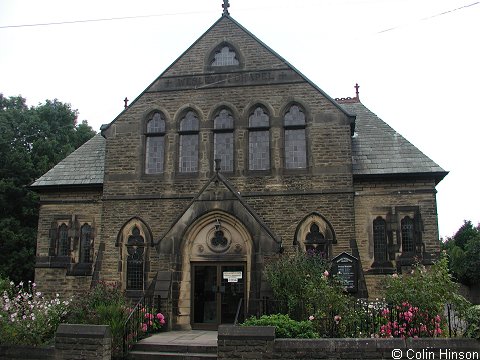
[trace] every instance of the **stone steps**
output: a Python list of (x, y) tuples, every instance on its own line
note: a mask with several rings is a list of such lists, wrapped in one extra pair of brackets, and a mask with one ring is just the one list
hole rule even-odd
[(133, 360), (167, 359), (176, 360), (217, 360), (217, 346), (209, 345), (184, 345), (162, 344), (151, 344), (139, 343), (133, 346), (133, 350), (129, 352), (128, 359)]

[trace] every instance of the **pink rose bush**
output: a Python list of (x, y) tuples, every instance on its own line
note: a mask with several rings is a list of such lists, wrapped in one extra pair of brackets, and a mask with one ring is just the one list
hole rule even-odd
[(386, 308), (381, 311), (381, 315), (385, 323), (381, 325), (377, 337), (387, 338), (392, 337), (397, 337), (404, 338), (411, 337), (415, 338), (422, 337), (436, 337), (442, 335), (442, 326), (444, 321), (439, 314), (429, 314), (428, 310), (422, 311), (417, 306), (412, 306), (407, 302), (403, 302), (400, 306), (396, 306), (391, 310)]

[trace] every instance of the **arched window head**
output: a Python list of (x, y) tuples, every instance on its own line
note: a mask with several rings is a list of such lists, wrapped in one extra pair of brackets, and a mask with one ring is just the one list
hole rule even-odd
[(386, 222), (383, 218), (379, 216), (373, 222), (373, 232), (374, 254), (374, 263), (380, 264), (385, 262), (388, 260), (387, 253), (387, 241)]
[(270, 126), (269, 115), (263, 107), (257, 106), (249, 117), (249, 170), (266, 170), (270, 169)]
[(303, 169), (307, 167), (307, 159), (306, 132), (305, 128), (306, 126), (305, 115), (302, 109), (297, 105), (292, 105), (284, 116), (284, 141), (285, 145), (284, 147), (285, 155), (285, 168), (290, 169)]
[(228, 45), (224, 45), (218, 50), (214, 53), (213, 58), (210, 65), (213, 67), (224, 66), (237, 66), (239, 65), (239, 61), (236, 53), (234, 49)]
[(319, 255), (324, 258), (328, 259), (331, 251), (331, 244), (336, 243), (334, 231), (330, 223), (321, 215), (317, 213), (312, 213), (304, 218), (297, 228), (295, 235), (294, 244), (299, 246), (300, 249), (308, 253)]
[(192, 173), (198, 171), (199, 143), (199, 121), (197, 115), (192, 111), (188, 111), (180, 122), (180, 130), (179, 167), (179, 173)]
[(285, 127), (292, 126), (300, 126), (305, 125), (305, 115), (302, 109), (297, 105), (292, 105), (289, 110), (285, 113), (284, 119), (284, 123)]
[(146, 138), (145, 172), (148, 174), (158, 174), (164, 172), (165, 139), (165, 119), (162, 113), (158, 112), (154, 112), (147, 123)]
[(222, 108), (214, 119), (214, 159), (221, 159), (221, 170), (227, 172), (232, 172), (234, 169), (234, 118), (230, 110)]

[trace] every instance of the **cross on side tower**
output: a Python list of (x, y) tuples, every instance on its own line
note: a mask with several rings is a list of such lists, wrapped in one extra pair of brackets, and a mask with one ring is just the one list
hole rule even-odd
[(229, 13), (228, 8), (230, 7), (229, 0), (223, 0), (222, 9), (223, 7), (223, 15), (229, 15)]

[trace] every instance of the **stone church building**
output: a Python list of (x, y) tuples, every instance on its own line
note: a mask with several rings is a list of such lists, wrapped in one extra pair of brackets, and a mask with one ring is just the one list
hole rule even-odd
[(170, 325), (175, 328), (216, 328), (218, 324), (232, 322), (240, 297), (247, 302), (270, 294), (263, 275), (265, 260), (294, 251), (313, 251), (335, 261), (338, 269), (353, 270), (349, 290), (357, 297), (374, 297), (380, 294), (380, 279), (420, 259), (427, 264), (434, 260), (439, 250), (435, 187), (447, 173), (362, 104), (357, 93), (353, 98), (333, 99), (229, 15), (225, 7), (224, 14), (110, 123), (102, 126), (101, 132), (74, 152), (31, 185), (41, 198), (35, 273), (39, 291), (68, 295), (86, 292), (98, 280), (119, 283), (129, 297), (138, 298), (150, 285), (171, 304)]

